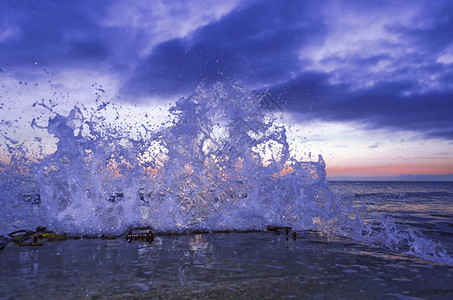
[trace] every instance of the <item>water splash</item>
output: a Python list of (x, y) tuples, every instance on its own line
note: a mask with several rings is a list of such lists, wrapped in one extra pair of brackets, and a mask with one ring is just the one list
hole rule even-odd
[[(436, 244), (421, 237), (415, 232), (402, 230), (389, 220), (383, 218), (377, 224), (368, 224), (359, 216), (364, 212), (352, 206), (351, 202), (334, 196), (327, 186), (324, 160), (320, 155), (317, 162), (304, 162), (294, 159), (289, 150), (285, 127), (279, 124), (269, 109), (267, 98), (248, 91), (237, 82), (230, 84), (219, 83), (200, 85), (192, 96), (180, 99), (170, 108), (171, 120), (160, 129), (152, 129), (141, 123), (141, 134), (133, 134), (104, 122), (105, 104), (100, 105), (90, 116), (79, 107), (74, 107), (67, 116), (55, 113), (44, 128), (58, 139), (56, 152), (35, 163), (25, 162), (19, 147), (15, 147), (12, 163), (2, 168), (2, 211), (6, 211), (5, 224), (9, 224), (8, 230), (23, 227), (46, 226), (50, 229), (76, 234), (102, 235), (123, 233), (130, 226), (150, 226), (160, 232), (182, 232), (194, 230), (264, 230), (267, 225), (290, 226), (298, 230), (315, 230), (335, 235), (339, 235), (409, 253), (438, 262), (453, 263), (452, 259)], [(28, 165), (27, 170), (18, 170), (23, 165)]]

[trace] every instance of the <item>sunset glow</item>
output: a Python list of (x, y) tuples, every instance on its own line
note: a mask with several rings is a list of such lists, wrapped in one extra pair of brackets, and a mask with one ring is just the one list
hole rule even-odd
[(415, 175), (419, 174), (432, 175), (443, 175), (452, 173), (451, 166), (439, 165), (379, 165), (375, 166), (369, 165), (368, 166), (350, 167), (327, 167), (326, 170), (329, 177), (339, 177), (341, 176), (346, 177), (350, 176), (358, 177), (366, 175), (367, 176), (377, 176), (388, 177), (412, 174)]

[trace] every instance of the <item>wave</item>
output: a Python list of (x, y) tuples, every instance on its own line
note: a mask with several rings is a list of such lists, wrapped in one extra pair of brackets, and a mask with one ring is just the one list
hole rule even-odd
[(453, 263), (452, 259), (439, 245), (420, 236), (418, 232), (403, 230), (389, 219), (381, 218), (379, 226), (368, 224), (359, 215), (364, 212), (352, 206), (351, 202), (333, 195), (326, 182), (325, 163), (321, 155), (315, 163), (296, 160), (290, 153), (285, 127), (279, 123), (269, 108), (269, 95), (256, 95), (237, 83), (218, 83), (199, 85), (192, 96), (180, 99), (169, 109), (170, 121), (159, 129), (150, 129), (146, 123), (140, 124), (141, 132), (137, 134), (116, 128), (105, 122), (105, 104), (88, 116), (80, 107), (74, 107), (67, 116), (55, 113), (44, 128), (58, 140), (56, 151), (35, 162), (27, 161), (21, 148), (15, 145), (11, 163), (1, 167), (1, 209), (5, 212), (4, 224), (10, 224), (3, 231), (26, 227), (45, 226), (50, 229), (75, 234), (119, 234), (132, 227), (149, 226), (159, 232), (183, 232), (201, 230), (215, 231), (226, 230), (264, 230), (268, 225), (289, 226), (296, 230), (315, 230), (334, 235), (339, 235), (409, 253), (437, 262)]

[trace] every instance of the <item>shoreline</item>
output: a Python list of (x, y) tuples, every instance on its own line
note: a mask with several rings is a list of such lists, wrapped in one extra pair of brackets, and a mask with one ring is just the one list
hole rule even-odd
[(129, 243), (124, 239), (84, 239), (48, 242), (38, 247), (9, 246), (0, 252), (0, 298), (25, 298), (29, 297), (56, 298), (125, 298), (144, 297), (187, 298), (238, 297), (267, 298), (284, 297), (335, 298), (386, 297), (400, 295), (414, 297), (453, 296), (453, 290), (448, 289), (453, 285), (453, 267), (429, 262), (412, 256), (338, 237), (328, 237), (312, 232), (301, 232), (295, 240), (285, 235), (268, 232), (252, 232), (248, 233), (211, 233), (155, 236), (153, 243), (138, 241)]

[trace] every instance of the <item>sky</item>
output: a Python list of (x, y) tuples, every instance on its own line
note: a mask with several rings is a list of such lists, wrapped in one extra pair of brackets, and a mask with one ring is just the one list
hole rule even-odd
[(309, 160), (321, 153), (326, 159), (328, 179), (388, 179), (453, 180), (453, 1), (157, 1), (40, 1), (2, 0), (0, 4), (0, 136), (17, 137), (30, 135), (31, 107), (37, 101), (63, 102), (70, 105), (88, 103), (98, 100), (124, 103), (132, 110), (151, 109), (191, 94), (200, 82), (240, 80), (247, 87), (258, 92), (267, 91), (284, 106), (284, 118), (293, 150), (303, 159)]

